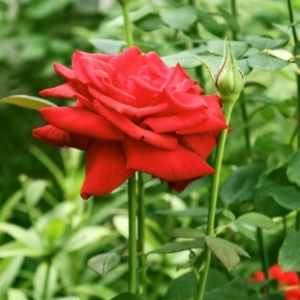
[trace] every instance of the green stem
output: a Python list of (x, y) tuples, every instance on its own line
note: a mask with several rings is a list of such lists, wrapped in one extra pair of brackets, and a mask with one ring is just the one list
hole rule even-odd
[(46, 272), (43, 288), (42, 299), (40, 300), (47, 300), (48, 298), (47, 294), (48, 292), (48, 284), (50, 275), (51, 265), (51, 258), (48, 258), (46, 262)]
[(248, 161), (251, 162), (251, 149), (250, 138), (250, 134), (248, 126), (248, 116), (245, 103), (242, 101), (241, 100), (240, 105), (242, 114), (244, 135), (245, 139), (246, 149)]
[(119, 2), (122, 8), (123, 17), (124, 21), (125, 32), (126, 36), (126, 43), (128, 48), (134, 45), (133, 37), (131, 29), (131, 23), (129, 13), (129, 1), (127, 0), (119, 0)]
[(257, 234), (259, 245), (260, 256), (262, 261), (262, 267), (263, 271), (265, 274), (266, 278), (268, 278), (269, 263), (268, 254), (266, 248), (264, 236), (263, 232), (264, 231), (260, 228), (257, 229)]
[(291, 0), (287, 0), (289, 15), (290, 22), (291, 24), (292, 32), (295, 44), (299, 41), (298, 40), (296, 29), (294, 24), (293, 24), (294, 22), (293, 9), (292, 5)]
[[(219, 186), (220, 180), (220, 176), (224, 151), (227, 135), (227, 129), (221, 131), (218, 142), (216, 153), (215, 163), (214, 167), (217, 173), (213, 176), (211, 196), (210, 198), (206, 234), (210, 236), (214, 236), (214, 229), (216, 208), (218, 196)], [(204, 295), (207, 278), (211, 259), (211, 251), (205, 246), (203, 261), (203, 265), (200, 277), (198, 288), (195, 300), (202, 300)], [(233, 104), (229, 103), (224, 107), (224, 113), (227, 124), (229, 124), (232, 110), (233, 108)]]
[[(231, 8), (232, 14), (234, 17), (235, 18), (237, 17), (236, 2), (235, 0), (231, 0)], [(233, 40), (237, 40), (237, 32), (234, 30), (232, 30), (232, 36)]]
[(138, 207), (138, 238), (140, 245), (141, 248), (140, 253), (140, 268), (141, 276), (140, 274), (141, 284), (141, 294), (145, 296), (147, 280), (146, 279), (146, 270), (147, 268), (145, 252), (145, 208), (144, 189), (143, 174), (142, 172), (138, 172), (138, 193), (137, 197)]
[(129, 272), (128, 291), (132, 293), (136, 293), (137, 289), (137, 258), (136, 235), (136, 186), (135, 173), (128, 181), (128, 207), (129, 229), (129, 247), (128, 245), (129, 251)]

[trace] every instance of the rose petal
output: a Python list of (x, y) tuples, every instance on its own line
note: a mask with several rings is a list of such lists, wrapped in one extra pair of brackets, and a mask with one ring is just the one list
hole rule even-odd
[(73, 70), (70, 69), (66, 67), (65, 66), (58, 63), (54, 63), (54, 71), (61, 76), (69, 81), (75, 81), (76, 79), (76, 77), (73, 71)]
[(121, 130), (126, 134), (137, 140), (141, 143), (142, 142), (147, 143), (160, 148), (165, 149), (174, 149), (177, 143), (177, 139), (172, 136), (163, 134), (158, 134), (153, 132), (149, 130), (146, 130), (140, 127), (135, 124), (125, 116), (118, 113), (106, 107), (97, 101), (94, 101), (94, 105), (97, 112), (102, 116), (109, 122)]
[(179, 144), (177, 146), (174, 150), (169, 150), (159, 149), (150, 145), (138, 142), (131, 138), (125, 136), (124, 141), (124, 147), (127, 159), (127, 168), (134, 169), (148, 173), (163, 180), (172, 182), (197, 179), (209, 174), (215, 173), (214, 169), (207, 164), (204, 160), (195, 153), (187, 148)]
[(123, 133), (107, 121), (102, 117), (83, 108), (75, 107), (54, 107), (52, 108), (44, 108), (39, 110), (45, 120), (56, 127), (66, 131), (101, 139), (118, 140), (123, 140)]
[(44, 97), (48, 97), (67, 98), (73, 98), (75, 94), (79, 92), (79, 91), (76, 85), (72, 82), (68, 82), (61, 85), (55, 87), (42, 90), (39, 94)]
[(150, 52), (145, 55), (149, 60), (153, 64), (158, 68), (160, 73), (165, 75), (169, 73), (170, 73), (170, 68), (168, 68), (161, 58), (159, 56), (157, 53), (152, 51), (153, 52)]
[(88, 109), (93, 112), (94, 111), (94, 107), (93, 102), (89, 99), (85, 97), (80, 94), (75, 94), (75, 96), (82, 105), (82, 106), (87, 108)]
[(118, 187), (134, 174), (134, 170), (126, 168), (126, 158), (123, 150), (119, 142), (93, 139), (89, 145), (88, 149), (86, 151), (86, 178), (81, 189), (81, 195), (84, 200), (88, 199), (91, 195), (102, 196), (111, 192)]
[(144, 116), (153, 114), (164, 111), (167, 107), (167, 103), (159, 103), (158, 105), (154, 106), (150, 106), (142, 108), (138, 108), (123, 104), (103, 94), (92, 88), (88, 88), (92, 96), (106, 106), (122, 114), (133, 117), (133, 116), (138, 117), (142, 117)]
[(59, 147), (66, 147), (64, 146), (73, 147), (78, 149), (85, 150), (86, 149), (90, 140), (90, 138), (89, 137), (76, 134), (73, 134), (66, 132), (51, 125), (47, 125), (42, 127), (37, 128), (32, 131), (33, 136), (38, 139), (49, 144)]
[(193, 178), (192, 180), (188, 180), (173, 182), (168, 182), (169, 189), (174, 190), (180, 193), (181, 192), (190, 184), (195, 180)]

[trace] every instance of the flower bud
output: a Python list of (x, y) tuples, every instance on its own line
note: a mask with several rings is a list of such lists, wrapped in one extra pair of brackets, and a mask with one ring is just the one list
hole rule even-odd
[[(217, 89), (224, 104), (225, 105), (228, 103), (232, 104), (237, 101), (242, 90), (243, 90), (245, 81), (244, 76), (240, 69), (239, 69), (233, 56), (231, 44), (224, 45), (223, 61), (222, 61), (215, 83)], [(226, 48), (227, 45), (227, 50)]]

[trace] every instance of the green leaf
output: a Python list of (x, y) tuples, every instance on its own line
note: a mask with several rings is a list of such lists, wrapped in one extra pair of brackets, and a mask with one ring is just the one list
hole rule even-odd
[(261, 51), (265, 49), (274, 49), (284, 45), (288, 42), (288, 39), (274, 39), (262, 37), (254, 36), (249, 36), (251, 37), (247, 37), (247, 42), (252, 46), (257, 49)]
[(97, 284), (93, 284), (77, 285), (70, 288), (70, 289), (72, 293), (81, 294), (89, 296), (94, 296), (99, 298), (100, 299), (110, 299), (116, 295), (116, 292), (113, 290), (101, 285), (100, 286), (98, 282)]
[(103, 276), (104, 276), (109, 272), (114, 269), (119, 265), (120, 261), (120, 257), (121, 256), (116, 253), (112, 252), (108, 253), (105, 253), (97, 255), (93, 257), (88, 260), (88, 267), (97, 273)]
[(80, 298), (73, 296), (75, 297), (71, 296), (70, 297), (56, 298), (54, 299), (57, 300), (80, 300)]
[(82, 228), (77, 232), (71, 236), (71, 237), (65, 245), (63, 249), (67, 252), (72, 252), (80, 249), (100, 239), (109, 234), (109, 230), (103, 227), (97, 226), (88, 226), (83, 228)]
[(151, 13), (134, 22), (135, 25), (145, 31), (153, 31), (158, 29), (164, 26), (163, 22), (162, 22), (160, 17), (157, 14)]
[(166, 232), (165, 234), (172, 237), (177, 238), (200, 238), (204, 236), (204, 233), (201, 231), (195, 228), (175, 228)]
[(232, 221), (235, 221), (236, 217), (235, 216), (232, 212), (228, 210), (224, 210), (222, 213), (224, 216)]
[(0, 247), (0, 258), (10, 257), (19, 256), (39, 257), (41, 257), (45, 255), (46, 254), (44, 250), (40, 249), (33, 248), (27, 245), (20, 242), (10, 242)]
[(266, 71), (273, 72), (286, 66), (289, 64), (288, 62), (272, 56), (265, 54), (260, 53), (258, 54), (254, 54), (249, 56), (248, 59), (248, 63), (251, 68), (255, 68), (260, 69)]
[(229, 271), (231, 270), (239, 264), (240, 260), (239, 255), (243, 255), (244, 256), (249, 257), (248, 253), (238, 246), (232, 243), (220, 238), (208, 236), (205, 236), (204, 239), (206, 243), (207, 246), (222, 263)]
[(58, 217), (50, 219), (45, 229), (45, 233), (44, 234), (49, 246), (52, 247), (63, 235), (66, 228), (66, 224), (65, 221), (60, 218), (56, 218)]
[[(3, 299), (6, 293), (7, 289), (11, 286), (18, 275), (20, 271), (24, 258), (21, 256), (15, 256), (17, 257), (7, 259), (5, 263), (7, 264), (5, 271), (0, 274), (0, 299)], [(4, 264), (4, 261), (0, 262)]]
[(294, 271), (299, 272), (300, 270), (300, 258), (299, 254), (300, 244), (300, 232), (298, 231), (292, 233), (287, 236), (286, 237), (281, 248), (280, 247), (278, 261), (284, 272), (290, 271)]
[(198, 10), (197, 9), (198, 19), (198, 20), (203, 27), (208, 31), (215, 35), (215, 36), (222, 37), (224, 34), (227, 28), (223, 25), (225, 24), (220, 24), (211, 16), (206, 12), (205, 12)]
[(31, 182), (30, 182), (26, 188), (25, 193), (25, 200), (29, 206), (34, 206), (38, 204), (44, 193), (47, 186), (48, 186), (48, 182), (44, 180), (35, 180)]
[(185, 241), (173, 242), (165, 244), (160, 247), (148, 252), (148, 254), (159, 253), (164, 254), (177, 252), (187, 250), (199, 248), (204, 248), (204, 240), (199, 238), (191, 241)]
[(162, 21), (170, 27), (175, 29), (182, 30), (188, 30), (190, 26), (194, 24), (197, 20), (197, 14), (195, 8), (191, 6), (180, 6), (182, 7), (169, 8), (171, 7), (161, 9), (160, 12), (160, 17)]
[(276, 187), (270, 191), (269, 195), (281, 206), (287, 209), (292, 210), (300, 211), (300, 189), (292, 186), (288, 186), (284, 187)]
[(228, 12), (227, 12), (221, 5), (217, 7), (224, 19), (228, 24), (228, 25), (231, 30), (232, 31), (237, 33), (238, 31), (239, 33), (239, 25), (237, 21), (237, 19), (233, 14)]
[[(248, 42), (240, 41), (227, 41), (231, 43), (233, 55), (237, 59), (242, 58), (244, 53), (246, 52), (249, 47), (250, 46), (246, 43)], [(213, 54), (223, 57), (224, 43), (224, 41), (216, 40), (211, 40), (207, 42), (207, 51)]]
[(179, 210), (173, 211), (175, 210), (169, 210), (157, 211), (156, 213), (158, 214), (171, 216), (182, 217), (195, 217), (200, 218), (207, 217), (208, 211), (209, 210), (205, 207), (191, 207), (193, 208), (188, 208), (184, 210)]
[(196, 293), (197, 289), (197, 279), (194, 271), (190, 271), (190, 272), (184, 274), (172, 280), (168, 289), (166, 295), (164, 299), (167, 300), (188, 300), (192, 298)]
[(270, 228), (274, 227), (275, 224), (272, 219), (262, 214), (255, 212), (252, 212), (244, 214), (237, 218), (236, 222), (249, 224), (252, 225), (262, 228), (270, 229)]
[(255, 233), (253, 233), (253, 232), (243, 225), (238, 223), (235, 223), (234, 225), (239, 232), (248, 238), (254, 241), (255, 241)]
[(143, 298), (132, 293), (122, 293), (113, 298), (110, 300), (143, 300)]
[(300, 167), (300, 149), (298, 149), (290, 158), (288, 161), (287, 176), (290, 181), (297, 184), (299, 187), (300, 185), (300, 171), (299, 173)]
[(252, 165), (248, 165), (239, 167), (234, 171), (230, 173), (230, 174), (222, 185), (220, 193), (221, 198), (224, 203), (227, 204), (235, 203), (239, 201), (247, 201), (253, 199), (253, 189), (257, 183), (259, 175), (263, 171), (263, 166), (260, 164), (254, 164)]
[(28, 300), (28, 299), (25, 294), (25, 292), (24, 294), (21, 290), (17, 289), (14, 289), (10, 288), (9, 290), (8, 288), (7, 295), (7, 300)]
[(16, 105), (17, 106), (35, 110), (38, 110), (42, 108), (49, 107), (53, 107), (57, 106), (53, 103), (49, 101), (40, 98), (24, 95), (14, 95), (12, 96), (7, 97), (1, 99), (0, 102), (10, 104)]
[(23, 192), (20, 190), (18, 191), (17, 191), (11, 196), (3, 203), (1, 203), (0, 218), (0, 222), (7, 220), (13, 211), (14, 207), (22, 200), (23, 196)]
[(124, 41), (108, 39), (90, 39), (90, 41), (95, 48), (101, 52), (109, 54), (115, 54), (119, 53), (122, 49), (122, 48), (126, 47), (126, 42)]

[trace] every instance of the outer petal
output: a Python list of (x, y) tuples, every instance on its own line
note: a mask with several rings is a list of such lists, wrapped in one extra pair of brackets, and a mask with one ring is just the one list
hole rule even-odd
[(168, 182), (168, 184), (169, 188), (178, 192), (180, 192), (184, 190), (188, 185), (192, 183), (194, 179), (190, 180), (188, 180), (173, 182)]
[(76, 77), (73, 71), (73, 70), (70, 69), (66, 67), (65, 66), (58, 63), (54, 63), (54, 70), (55, 72), (69, 81), (75, 81), (76, 79)]
[(45, 120), (56, 127), (66, 131), (100, 139), (119, 140), (123, 140), (123, 133), (118, 129), (108, 122), (102, 117), (83, 108), (75, 107), (54, 107), (52, 108), (44, 108), (39, 110)]
[(86, 149), (90, 140), (90, 138), (89, 137), (76, 134), (73, 134), (66, 132), (51, 125), (47, 125), (33, 130), (32, 133), (34, 137), (42, 141), (58, 147), (66, 147), (64, 146), (73, 147), (78, 149), (85, 150)]
[(108, 121), (129, 136), (137, 140), (142, 144), (142, 142), (147, 143), (160, 148), (165, 149), (174, 149), (177, 143), (177, 139), (172, 136), (164, 134), (158, 134), (153, 132), (149, 130), (144, 129), (136, 125), (130, 120), (125, 116), (118, 113), (104, 106), (100, 103), (94, 100), (94, 104), (96, 111)]
[(51, 88), (46, 89), (41, 91), (39, 94), (44, 97), (48, 97), (67, 98), (73, 98), (75, 94), (79, 92), (79, 91), (76, 85), (72, 82), (68, 82), (61, 85)]
[(101, 140), (93, 139), (86, 151), (86, 178), (81, 190), (81, 195), (84, 200), (88, 199), (91, 195), (102, 196), (109, 193), (118, 187), (134, 174), (134, 170), (126, 168), (126, 158), (122, 148), (119, 142), (113, 141)]
[(205, 175), (215, 173), (214, 169), (207, 164), (204, 160), (195, 153), (187, 148), (179, 144), (177, 146), (174, 150), (163, 150), (144, 143), (140, 143), (135, 140), (125, 136), (124, 143), (124, 147), (127, 159), (127, 168), (134, 169), (148, 173), (163, 180), (172, 182), (188, 180), (192, 180), (203, 177)]

